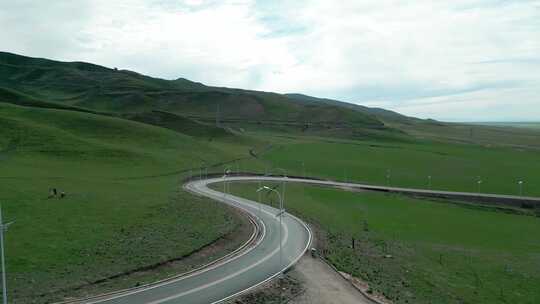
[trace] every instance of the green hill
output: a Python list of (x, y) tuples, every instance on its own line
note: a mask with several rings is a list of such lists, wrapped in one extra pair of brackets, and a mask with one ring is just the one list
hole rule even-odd
[(43, 100), (50, 102), (100, 111), (121, 112), (141, 112), (159, 110), (186, 116), (193, 116), (203, 120), (215, 120), (219, 109), (218, 118), (224, 123), (234, 123), (239, 119), (248, 122), (263, 124), (269, 122), (294, 123), (298, 124), (317, 123), (354, 128), (382, 129), (384, 125), (376, 115), (355, 111), (339, 105), (293, 102), (288, 96), (280, 94), (227, 88), (210, 87), (181, 78), (173, 81), (154, 78), (129, 71), (113, 69), (82, 62), (61, 62), (21, 56), (13, 54), (0, 52), (0, 86), (32, 99)]
[[(407, 117), (394, 112), (296, 94), (281, 94), (205, 86), (185, 79), (165, 80), (81, 62), (61, 62), (0, 52), (0, 199), (6, 220), (17, 219), (7, 234), (9, 286), (15, 303), (50, 303), (65, 297), (97, 293), (144, 283), (184, 271), (207, 260), (182, 262), (185, 256), (223, 237), (228, 245), (218, 251), (223, 255), (238, 244), (243, 225), (242, 219), (219, 204), (189, 194), (179, 189), (180, 179), (190, 174), (203, 174), (202, 167), (216, 165), (208, 171), (221, 174), (226, 169), (275, 173), (281, 167), (290, 174), (412, 187), (426, 187), (427, 177), (433, 175), (433, 189), (479, 191), (477, 180), (482, 177), (482, 190), (505, 194), (516, 194), (518, 180), (525, 180), (525, 194), (538, 195), (537, 161), (540, 133), (534, 130), (444, 123)], [(122, 275), (179, 258), (179, 267), (140, 272), (136, 277)], [(52, 187), (66, 191), (66, 199), (47, 198)], [(206, 260), (217, 257), (206, 254)]]
[(213, 125), (200, 122), (194, 119), (163, 111), (154, 110), (156, 111), (127, 114), (123, 115), (125, 118), (136, 121), (152, 125), (159, 126), (176, 131), (180, 133), (200, 138), (206, 138), (210, 140), (218, 138), (231, 137), (235, 135), (233, 133), (223, 128), (217, 127)]
[(401, 122), (403, 123), (407, 122), (409, 123), (420, 122), (421, 120), (416, 118), (403, 115), (396, 112), (380, 108), (373, 108), (360, 105), (330, 99), (322, 98), (318, 98), (302, 94), (293, 93), (289, 94), (284, 94), (289, 98), (294, 101), (309, 104), (323, 104), (341, 107), (358, 112), (374, 116), (383, 121)]

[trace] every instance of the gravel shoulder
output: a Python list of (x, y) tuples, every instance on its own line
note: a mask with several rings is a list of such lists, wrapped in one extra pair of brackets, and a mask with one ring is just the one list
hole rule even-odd
[(300, 259), (293, 269), (287, 272), (283, 279), (279, 279), (273, 280), (263, 285), (248, 293), (227, 302), (227, 304), (270, 304), (275, 303), (304, 304), (373, 304), (367, 299), (346, 280), (325, 263), (319, 259), (307, 254)]
[(306, 255), (297, 264), (294, 271), (299, 280), (302, 282), (305, 292), (291, 301), (291, 303), (300, 304), (369, 304), (373, 303), (367, 299), (347, 281), (326, 264), (319, 259)]

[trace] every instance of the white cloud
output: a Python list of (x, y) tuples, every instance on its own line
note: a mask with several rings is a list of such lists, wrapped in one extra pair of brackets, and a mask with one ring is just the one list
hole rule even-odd
[[(450, 119), (489, 120), (540, 117), (540, 1), (490, 1), (486, 0), (406, 1), (379, 0), (375, 1), (276, 1), (232, 0), (228, 1), (196, 0), (175, 1), (171, 0), (94, 1), (44, 2), (36, 0), (13, 4), (5, 2), (0, 4), (0, 25), (4, 50), (36, 56), (67, 60), (82, 60), (129, 69), (159, 77), (170, 78), (184, 77), (209, 84), (283, 92), (298, 92), (392, 108), (410, 115)], [(467, 111), (459, 110), (466, 99)]]

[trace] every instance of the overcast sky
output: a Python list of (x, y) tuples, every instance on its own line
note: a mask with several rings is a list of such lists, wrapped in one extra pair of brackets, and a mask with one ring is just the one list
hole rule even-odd
[(86, 61), (168, 79), (182, 77), (212, 85), (280, 92), (294, 92), (387, 108), (418, 117), (457, 121), (497, 121), (540, 120), (540, 0), (433, 0), (395, 1), (377, 0), (303, 1), (201, 0), (82, 0), (60, 1), (25, 0), (9, 1), (0, 1), (0, 50), (38, 57), (69, 61)]

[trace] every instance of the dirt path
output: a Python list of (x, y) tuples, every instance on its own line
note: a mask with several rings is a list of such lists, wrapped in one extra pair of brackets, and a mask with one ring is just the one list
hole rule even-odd
[(373, 303), (367, 299), (347, 281), (322, 261), (306, 254), (298, 263), (295, 267), (294, 272), (303, 285), (305, 292), (290, 302), (296, 304), (369, 304)]

